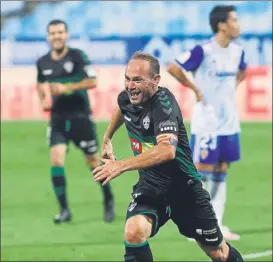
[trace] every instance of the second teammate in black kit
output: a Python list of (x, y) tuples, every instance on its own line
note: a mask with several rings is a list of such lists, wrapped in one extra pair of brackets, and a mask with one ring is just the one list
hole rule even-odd
[[(163, 225), (170, 219), (177, 225), (180, 233), (187, 237), (195, 239), (198, 244), (213, 261), (243, 261), (239, 252), (224, 241), (208, 193), (202, 187), (201, 178), (194, 166), (181, 112), (175, 97), (167, 88), (159, 87), (160, 75), (160, 65), (156, 58), (144, 52), (139, 51), (134, 54), (127, 66), (125, 74), (125, 89), (118, 97), (118, 104), (103, 138), (102, 157), (111, 159), (101, 159), (105, 164), (94, 170), (94, 181), (104, 181), (105, 185), (112, 179), (129, 170), (139, 170), (139, 181), (133, 188), (133, 198), (128, 207), (125, 229), (125, 261), (137, 262), (142, 261), (154, 261), (148, 242), (148, 238), (154, 236)], [(115, 161), (112, 148), (111, 139), (116, 131), (125, 122), (134, 156), (121, 160)]]
[[(53, 219), (57, 223), (71, 221), (71, 215), (67, 200), (66, 183), (64, 165), (68, 143), (72, 141), (84, 154), (85, 159), (91, 171), (100, 164), (98, 152), (98, 143), (96, 133), (95, 124), (92, 118), (87, 89), (96, 87), (96, 75), (93, 66), (85, 53), (78, 49), (67, 47), (66, 42), (68, 38), (67, 26), (65, 22), (60, 20), (53, 20), (48, 25), (48, 40), (53, 49), (37, 61), (37, 69), (38, 73), (37, 82), (37, 90), (44, 110), (51, 110), (50, 123), (48, 129), (48, 135), (51, 159), (51, 175), (53, 187), (57, 197), (60, 208), (60, 213)], [(111, 222), (114, 218), (114, 207), (113, 196), (110, 186), (103, 186), (104, 202), (104, 221)], [(51, 95), (53, 100), (51, 105)]]

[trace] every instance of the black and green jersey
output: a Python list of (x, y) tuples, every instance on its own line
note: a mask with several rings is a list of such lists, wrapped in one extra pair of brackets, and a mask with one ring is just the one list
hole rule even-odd
[(175, 159), (149, 168), (139, 170), (140, 180), (159, 193), (167, 192), (171, 185), (174, 184), (181, 183), (181, 185), (185, 184), (191, 179), (196, 179), (200, 180), (200, 176), (195, 167), (192, 159), (192, 155), (180, 108), (174, 96), (167, 88), (159, 87), (159, 90), (144, 105), (140, 106), (134, 105), (130, 103), (129, 96), (125, 90), (120, 93), (118, 97), (118, 103), (125, 122), (131, 144), (132, 150), (135, 155), (142, 153), (156, 145), (157, 143), (156, 137), (161, 134), (172, 133), (178, 137), (178, 140)]
[[(38, 73), (37, 82), (39, 83), (50, 82), (48, 83), (56, 82), (65, 84), (79, 82), (86, 78), (96, 77), (95, 72), (92, 66), (90, 61), (85, 53), (79, 49), (69, 48), (68, 52), (62, 59), (57, 61), (52, 59), (50, 52), (43, 56), (38, 60), (36, 65)], [(52, 113), (63, 114), (84, 113), (90, 114), (90, 105), (87, 90), (82, 90), (78, 91), (71, 91), (70, 93), (57, 96), (53, 97), (53, 104)]]

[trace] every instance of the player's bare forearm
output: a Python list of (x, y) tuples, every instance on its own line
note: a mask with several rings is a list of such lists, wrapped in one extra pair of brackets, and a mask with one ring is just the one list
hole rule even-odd
[(47, 111), (52, 109), (51, 96), (49, 89), (46, 89), (45, 85), (47, 85), (47, 83), (37, 83), (37, 87), (36, 88), (41, 105), (43, 109), (43, 110)]
[(236, 87), (238, 87), (238, 86), (243, 80), (245, 76), (245, 70), (241, 70), (239, 71), (238, 72), (236, 78)]
[(160, 164), (173, 159), (175, 158), (176, 150), (174, 146), (162, 143), (158, 145), (157, 145), (145, 152), (139, 155), (132, 157), (126, 159), (120, 160), (123, 171), (123, 172), (128, 171), (147, 168), (155, 165)]
[(176, 79), (181, 83), (186, 86), (192, 89), (195, 93), (199, 91), (199, 90), (188, 78), (185, 74), (175, 63), (171, 62), (168, 66), (167, 71)]
[(45, 93), (42, 87), (42, 84), (41, 83), (37, 83), (36, 88), (38, 95), (39, 98), (41, 102), (45, 99)]
[(174, 159), (176, 150), (175, 146), (165, 143), (160, 143), (151, 149), (137, 156), (132, 157), (122, 160), (116, 161), (112, 159), (100, 159), (105, 164), (98, 167), (93, 171), (94, 177), (94, 181), (96, 182), (104, 180), (103, 185), (107, 184), (109, 181), (127, 171), (147, 168)]
[(67, 83), (67, 87), (68, 91), (73, 91), (89, 89), (95, 88), (97, 85), (97, 79), (95, 78), (86, 78), (82, 80), (82, 81), (74, 83), (68, 84)]
[(120, 127), (124, 122), (124, 120), (119, 107), (116, 107), (116, 109), (114, 111), (110, 121), (107, 129), (104, 135), (104, 140), (111, 139), (115, 133)]

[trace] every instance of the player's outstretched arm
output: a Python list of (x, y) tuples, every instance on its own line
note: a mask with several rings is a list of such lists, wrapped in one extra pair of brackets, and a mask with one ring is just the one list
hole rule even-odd
[(112, 179), (120, 175), (126, 171), (141, 169), (147, 168), (155, 165), (163, 163), (167, 161), (175, 159), (176, 150), (177, 138), (174, 134), (163, 134), (157, 137), (158, 145), (139, 155), (118, 161), (106, 160), (101, 159), (103, 163), (106, 163), (102, 166), (98, 167), (93, 171), (94, 175), (94, 181), (97, 182), (105, 179), (103, 185), (107, 183)]
[(182, 84), (185, 86), (186, 86), (193, 90), (197, 98), (197, 101), (202, 101), (204, 102), (203, 96), (199, 89), (191, 82), (184, 72), (180, 69), (178, 65), (173, 62), (170, 62), (167, 68), (167, 71), (176, 79)]
[(119, 107), (117, 107), (114, 111), (114, 112), (111, 118), (107, 129), (104, 135), (102, 145), (102, 154), (101, 152), (102, 158), (104, 158), (114, 160), (115, 160), (115, 156), (113, 152), (113, 149), (111, 141), (112, 138), (115, 133), (120, 127), (124, 122), (124, 120)]

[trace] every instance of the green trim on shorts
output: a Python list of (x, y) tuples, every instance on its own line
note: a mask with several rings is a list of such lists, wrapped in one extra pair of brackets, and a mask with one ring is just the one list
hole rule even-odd
[(136, 248), (144, 246), (147, 244), (148, 244), (148, 240), (145, 241), (145, 242), (138, 244), (130, 244), (125, 241), (124, 240), (124, 244), (127, 248), (128, 247)]
[(145, 212), (134, 213), (130, 216), (125, 219), (128, 220), (128, 219), (137, 215), (141, 215), (150, 214), (155, 215), (156, 220), (155, 225), (153, 223), (152, 227), (152, 231), (150, 236), (151, 238), (154, 234), (156, 229), (157, 229), (158, 225), (158, 214), (157, 216), (156, 212), (150, 211), (143, 211)]

